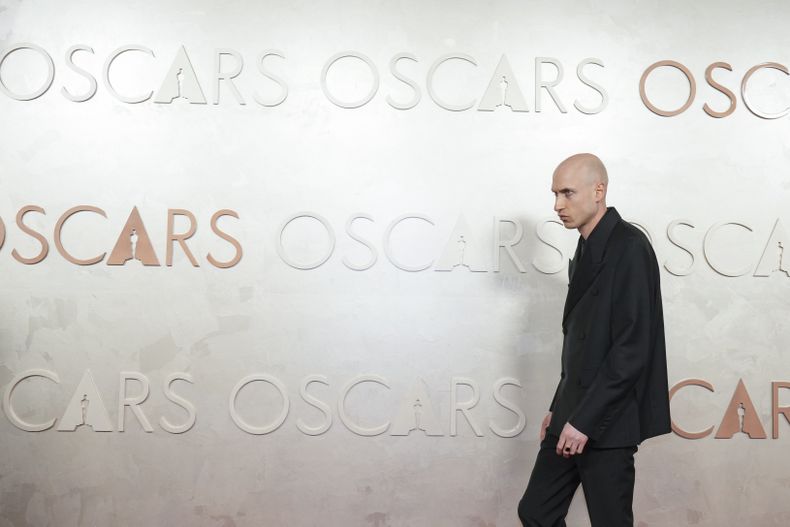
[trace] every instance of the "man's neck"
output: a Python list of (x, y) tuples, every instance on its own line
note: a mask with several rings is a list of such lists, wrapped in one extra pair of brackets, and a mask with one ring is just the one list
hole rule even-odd
[(601, 208), (597, 212), (590, 221), (579, 227), (578, 230), (580, 234), (583, 238), (586, 241), (591, 233), (604, 215), (606, 214), (607, 208), (605, 204), (602, 204)]

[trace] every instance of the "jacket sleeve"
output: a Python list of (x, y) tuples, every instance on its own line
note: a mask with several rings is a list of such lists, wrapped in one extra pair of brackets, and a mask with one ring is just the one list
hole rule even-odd
[(564, 378), (564, 373), (561, 373), (561, 378), (558, 384), (554, 395), (549, 408), (549, 412), (553, 412), (554, 408), (562, 381), (563, 376)]
[(611, 345), (592, 382), (579, 404), (570, 416), (568, 422), (575, 428), (594, 440), (599, 438), (610, 424), (618, 417), (628, 402), (636, 384), (648, 364), (651, 351), (651, 330), (653, 313), (654, 269), (655, 258), (647, 242), (635, 241), (626, 244), (625, 253), (618, 264), (614, 274), (610, 323)]

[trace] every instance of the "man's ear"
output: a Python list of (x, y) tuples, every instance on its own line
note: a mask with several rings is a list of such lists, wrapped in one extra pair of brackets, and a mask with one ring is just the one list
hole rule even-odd
[(595, 189), (596, 195), (601, 194), (601, 196), (602, 200), (605, 195), (605, 185), (603, 182), (599, 182), (598, 184), (597, 182)]

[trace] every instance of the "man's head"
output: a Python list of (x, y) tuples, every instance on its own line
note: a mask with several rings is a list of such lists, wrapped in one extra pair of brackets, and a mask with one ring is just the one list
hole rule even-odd
[(555, 202), (554, 209), (558, 214), (565, 227), (569, 229), (578, 229), (582, 236), (586, 239), (589, 234), (606, 211), (606, 195), (608, 184), (608, 175), (605, 167), (597, 156), (587, 153), (582, 153), (571, 156), (560, 163), (554, 171), (552, 185), (552, 191), (555, 196)]

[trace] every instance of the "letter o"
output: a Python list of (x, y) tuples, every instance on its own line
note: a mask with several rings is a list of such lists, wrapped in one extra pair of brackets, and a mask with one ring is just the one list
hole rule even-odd
[[(36, 44), (28, 43), (20, 43), (10, 48), (0, 56), (0, 90), (7, 95), (15, 100), (24, 101), (34, 100), (47, 92), (53, 82), (55, 72), (53, 59), (45, 50)], [(48, 71), (46, 80), (42, 86), (31, 94), (20, 95), (13, 92), (8, 88), (3, 80), (1, 75), (2, 65), (7, 57), (12, 53), (22, 49), (28, 49), (36, 52), (42, 55), (46, 60)]]
[[(262, 435), (270, 433), (278, 429), (284, 422), (289, 412), (289, 400), (284, 385), (277, 379), (271, 376), (263, 374), (252, 374), (239, 381), (232, 391), (230, 396), (229, 405), (231, 417), (236, 425), (245, 432), (255, 435)], [(248, 423), (238, 414), (235, 403), (238, 395), (242, 388), (248, 384), (258, 381), (269, 383), (277, 389), (283, 399), (283, 406), (280, 414), (271, 424), (264, 426), (255, 426)]]
[[(336, 54), (330, 58), (328, 62), (325, 64), (321, 74), (321, 86), (322, 90), (328, 99), (334, 104), (342, 108), (352, 109), (361, 107), (370, 102), (377, 92), (379, 87), (379, 75), (377, 69), (371, 59), (363, 54), (352, 51), (345, 51)], [(348, 57), (356, 58), (364, 62), (371, 70), (374, 79), (371, 88), (366, 96), (357, 101), (351, 102), (344, 102), (337, 98), (329, 91), (326, 80), (329, 70), (334, 63), (343, 58), (350, 58)]]
[[(334, 232), (329, 223), (325, 218), (317, 214), (306, 212), (300, 212), (293, 215), (282, 224), (278, 232), (277, 242), (275, 245), (279, 256), (288, 265), (297, 269), (308, 270), (316, 268), (324, 264), (330, 258), (333, 253), (335, 245), (335, 237)], [(326, 255), (313, 262), (304, 264), (291, 260), (285, 252), (282, 242), (282, 236), (284, 231), (288, 224), (296, 219), (306, 217), (312, 218), (320, 222), (326, 230), (330, 241), (330, 246)]]
[[(696, 94), (696, 83), (693, 74), (682, 64), (678, 62), (670, 60), (664, 60), (655, 63), (648, 67), (642, 75), (640, 81), (639, 86), (640, 96), (645, 106), (655, 114), (667, 117), (671, 117), (684, 112), (692, 103)], [(650, 102), (646, 94), (645, 85), (647, 78), (651, 72), (659, 67), (669, 66), (673, 67), (681, 71), (686, 77), (690, 86), (690, 92), (685, 104), (676, 110), (670, 111), (662, 110), (658, 108)]]

